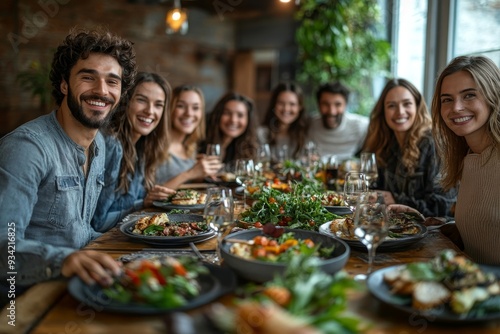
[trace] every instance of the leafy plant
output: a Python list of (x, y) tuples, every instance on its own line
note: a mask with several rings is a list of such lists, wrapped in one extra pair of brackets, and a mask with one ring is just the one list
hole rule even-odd
[(29, 68), (21, 72), (17, 75), (17, 79), (20, 83), (21, 87), (30, 91), (32, 96), (39, 99), (41, 111), (45, 113), (48, 109), (52, 100), (51, 92), (52, 88), (51, 82), (49, 77), (50, 71), (50, 64), (46, 64), (36, 60), (31, 62)]
[[(306, 320), (308, 324), (312, 325), (323, 333), (358, 333), (369, 325), (358, 318), (346, 313), (347, 305), (347, 294), (349, 290), (361, 290), (363, 287), (342, 270), (335, 275), (330, 275), (323, 272), (315, 266), (314, 258), (305, 254), (297, 254), (290, 262), (283, 276), (279, 276), (264, 285), (268, 288), (280, 287), (288, 290), (291, 296), (289, 301), (284, 307), (292, 316)], [(263, 303), (269, 300), (269, 295), (262, 294), (262, 287), (249, 284), (239, 291), (243, 298), (252, 298)]]
[(296, 20), (300, 22), (296, 34), (296, 39), (299, 46), (299, 61), (301, 65), (297, 75), (297, 80), (313, 89), (326, 82), (340, 81), (352, 88), (357, 96), (359, 107), (358, 112), (366, 115), (373, 105), (373, 99), (370, 88), (373, 76), (383, 74), (388, 69), (390, 56), (390, 45), (385, 39), (380, 37), (378, 33), (381, 19), (380, 9), (376, 0), (302, 0), (301, 6), (296, 15)]

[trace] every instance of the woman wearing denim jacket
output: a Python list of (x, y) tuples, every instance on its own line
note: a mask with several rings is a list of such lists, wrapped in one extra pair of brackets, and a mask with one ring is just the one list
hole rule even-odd
[(385, 86), (370, 116), (370, 123), (366, 139), (362, 151), (375, 153), (379, 170), (378, 188), (382, 191), (388, 204), (394, 203), (407, 205), (416, 209), (427, 217), (452, 217), (452, 206), (456, 199), (456, 191), (453, 187), (447, 191), (443, 190), (439, 183), (439, 162), (435, 151), (435, 147), (431, 132), (431, 118), (424, 100), (417, 88), (406, 79), (390, 79)]
[(167, 81), (157, 74), (140, 72), (127, 97), (123, 99), (120, 108), (125, 112), (118, 112), (114, 116), (105, 132), (106, 154), (104, 184), (92, 222), (92, 225), (96, 231), (104, 232), (112, 228), (125, 216), (129, 213), (152, 205), (153, 200), (161, 200), (172, 194), (174, 190), (155, 184), (155, 170), (158, 164), (164, 159), (168, 141), (168, 105), (171, 93), (170, 87)]

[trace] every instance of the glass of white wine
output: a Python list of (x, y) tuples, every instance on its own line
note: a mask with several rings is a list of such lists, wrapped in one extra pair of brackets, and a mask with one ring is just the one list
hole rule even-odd
[(389, 223), (387, 207), (384, 201), (384, 197), (381, 193), (373, 192), (366, 192), (358, 197), (356, 208), (354, 215), (354, 232), (356, 236), (366, 247), (368, 251), (368, 267), (366, 275), (361, 274), (354, 277), (358, 280), (364, 280), (372, 271), (377, 247), (382, 243), (388, 234)]
[(375, 153), (363, 152), (360, 156), (360, 172), (364, 173), (367, 184), (370, 189), (374, 189), (377, 187), (378, 171)]
[(353, 214), (354, 214), (358, 200), (359, 196), (367, 191), (367, 185), (364, 173), (356, 172), (349, 172), (345, 174), (344, 191), (344, 200)]
[(224, 233), (234, 222), (234, 202), (231, 189), (222, 187), (207, 188), (207, 196), (204, 211), (204, 216), (205, 220), (217, 233), (216, 251), (217, 255), (216, 263), (220, 264), (222, 259), (220, 250), (222, 238)]

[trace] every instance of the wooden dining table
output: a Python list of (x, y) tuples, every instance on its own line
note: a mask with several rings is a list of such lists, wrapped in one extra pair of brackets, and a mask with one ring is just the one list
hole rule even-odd
[[(1, 312), (0, 333), (30, 333), (39, 334), (84, 333), (98, 334), (103, 333), (167, 333), (167, 325), (164, 315), (142, 315), (110, 313), (102, 310), (94, 309), (77, 300), (68, 292), (66, 280), (43, 282), (33, 286), (25, 293), (16, 299), (16, 327), (7, 324), (9, 312), (6, 306)], [(440, 323), (415, 314), (409, 314), (385, 304), (377, 299), (366, 289), (348, 292), (348, 311), (370, 325), (365, 333), (374, 334), (384, 333), (405, 334), (421, 334), (448, 333), (453, 334), (468, 333), (500, 333), (500, 320), (493, 320), (475, 323), (452, 322)], [(380, 252), (376, 255), (374, 269), (418, 261), (427, 261), (444, 249), (452, 249), (461, 252), (450, 240), (437, 229), (429, 232), (427, 236), (414, 245), (400, 251)], [(136, 252), (160, 251), (147, 244), (132, 240), (115, 227), (88, 245), (86, 249), (95, 250), (107, 253), (116, 258)], [(350, 256), (344, 270), (351, 275), (365, 273), (367, 269), (367, 252), (351, 250)], [(200, 252), (213, 251), (215, 247), (215, 238), (196, 244)], [(193, 317), (211, 304), (187, 312)], [(232, 296), (224, 296), (213, 302), (227, 302)], [(188, 247), (180, 247), (188, 252), (193, 251)]]

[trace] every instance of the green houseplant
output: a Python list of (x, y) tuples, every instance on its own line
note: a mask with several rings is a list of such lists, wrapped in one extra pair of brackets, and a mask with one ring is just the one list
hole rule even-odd
[(296, 33), (296, 39), (299, 50), (299, 68), (296, 79), (307, 87), (314, 89), (321, 84), (338, 80), (349, 86), (354, 92), (359, 114), (367, 114), (373, 105), (374, 100), (371, 91), (373, 77), (383, 75), (388, 70), (391, 49), (390, 45), (379, 33), (381, 13), (377, 0), (303, 0), (295, 18), (299, 23)]
[(51, 82), (49, 77), (50, 71), (50, 64), (45, 64), (37, 60), (31, 62), (29, 68), (23, 71), (20, 71), (17, 78), (22, 88), (30, 91), (32, 96), (39, 99), (40, 113), (47, 113), (51, 106), (52, 98), (51, 94), (52, 90)]

